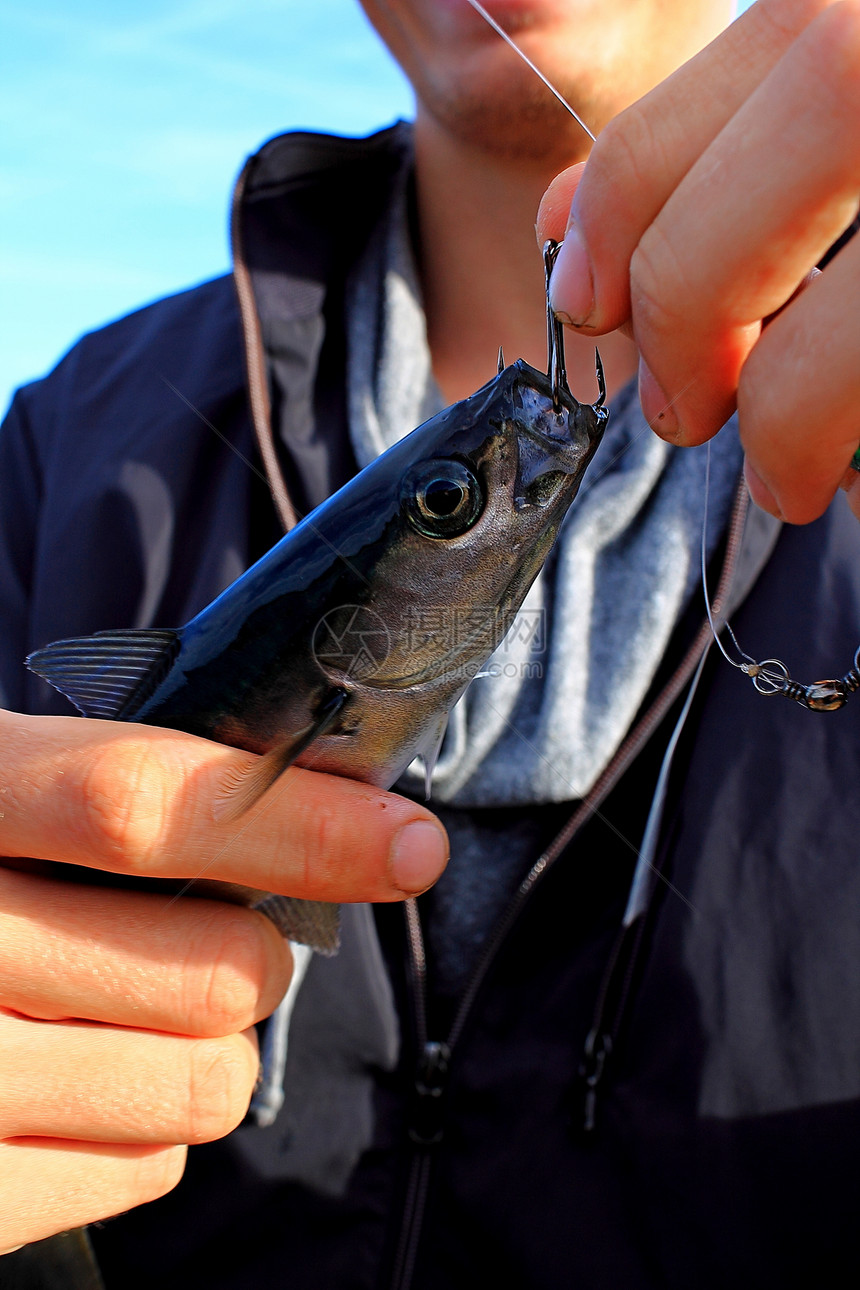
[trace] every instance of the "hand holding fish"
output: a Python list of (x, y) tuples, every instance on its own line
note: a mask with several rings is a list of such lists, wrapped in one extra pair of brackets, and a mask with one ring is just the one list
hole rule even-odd
[[(270, 1013), (287, 988), (291, 970), (289, 947), (268, 919), (248, 909), (216, 901), (74, 884), (20, 870), (0, 867), (0, 1027), (4, 1060), (0, 1077), (0, 1251), (124, 1210), (169, 1191), (182, 1175), (186, 1145), (226, 1134), (245, 1114), (259, 1067), (253, 1023)], [(211, 806), (224, 779), (251, 759), (247, 754), (181, 733), (71, 718), (36, 718), (0, 711), (4, 761), (0, 798), (0, 854), (25, 856), (133, 875), (252, 881), (270, 890), (328, 900), (395, 900), (424, 888), (437, 877), (443, 858), (440, 831), (424, 808), (371, 787), (296, 769), (267, 807), (238, 828), (216, 820)], [(403, 830), (418, 822), (417, 845)]]
[(813, 0), (761, 0), (703, 51), (603, 130), (588, 162), (560, 175), (543, 200), (537, 239), (566, 237), (553, 277), (553, 305), (562, 319), (589, 336), (626, 326), (641, 350), (640, 389), (645, 414), (660, 435), (682, 445), (699, 443), (714, 435), (738, 404), (751, 495), (764, 508), (800, 524), (818, 517), (842, 481), (856, 515), (860, 516), (860, 475), (847, 469), (860, 439), (860, 374), (856, 321), (860, 282), (860, 238), (845, 248), (813, 282), (809, 273), (856, 217), (860, 195), (860, 11), (856, 5)]

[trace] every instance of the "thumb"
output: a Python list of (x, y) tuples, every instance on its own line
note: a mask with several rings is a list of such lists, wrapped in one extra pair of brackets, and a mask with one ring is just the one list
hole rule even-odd
[(539, 205), (535, 227), (538, 245), (541, 250), (548, 239), (563, 241), (568, 223), (572, 201), (585, 167), (585, 162), (580, 162), (564, 170), (554, 178), (546, 190)]

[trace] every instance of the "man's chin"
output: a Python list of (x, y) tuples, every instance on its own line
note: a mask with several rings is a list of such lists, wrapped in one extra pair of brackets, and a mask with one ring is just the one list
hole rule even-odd
[[(587, 156), (591, 143), (583, 129), (541, 82), (535, 76), (533, 85), (515, 87), (518, 91), (487, 93), (482, 90), (474, 93), (460, 89), (457, 93), (422, 99), (421, 109), (435, 124), (456, 141), (484, 154), (506, 160), (528, 162), (535, 166), (555, 167), (551, 173)], [(591, 127), (592, 104), (574, 101), (573, 106)]]

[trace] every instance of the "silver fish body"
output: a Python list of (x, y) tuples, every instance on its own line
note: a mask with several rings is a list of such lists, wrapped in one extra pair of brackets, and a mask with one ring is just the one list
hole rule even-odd
[[(567, 388), (520, 360), (506, 368), (478, 392), (423, 424), (334, 494), (188, 624), (179, 630), (121, 631), (57, 642), (29, 656), (27, 665), (68, 696), (83, 714), (174, 727), (264, 755), (235, 790), (225, 810), (236, 816), (248, 809), (289, 765), (296, 764), (389, 788), (418, 754), (433, 762), (452, 706), (502, 640), (546, 557), (606, 427), (607, 409), (578, 403)], [(270, 897), (262, 906), (287, 935), (330, 953), (337, 941), (330, 906)]]

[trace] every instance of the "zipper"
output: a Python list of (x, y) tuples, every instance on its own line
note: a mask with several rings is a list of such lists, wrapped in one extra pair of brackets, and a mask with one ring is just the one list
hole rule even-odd
[(441, 1141), (443, 1102), (450, 1060), (450, 1045), (428, 1040), (426, 979), (427, 973), (426, 954), (417, 901), (411, 898), (404, 905), (407, 933), (408, 970), (407, 977), (417, 1059), (415, 1064), (409, 1109), (407, 1135), (414, 1149), (410, 1160), (391, 1284), (394, 1290), (402, 1290), (411, 1285), (431, 1171), (431, 1149)]
[(574, 1128), (581, 1127), (583, 1133), (590, 1134), (596, 1128), (598, 1098), (605, 1076), (607, 1067), (615, 1047), (630, 994), (634, 971), (643, 939), (645, 917), (641, 914), (634, 922), (622, 927), (613, 947), (598, 996), (591, 1028), (586, 1037), (577, 1073), (578, 1089), (581, 1094), (581, 1107), (576, 1098), (572, 1110), (572, 1124)]
[[(623, 743), (599, 779), (525, 877), (486, 941), (461, 998), (446, 1041), (430, 1041), (427, 1029), (427, 970), (425, 946), (417, 903), (412, 899), (405, 904), (408, 956), (408, 980), (417, 1053), (412, 1108), (420, 1107), (425, 1119), (410, 1123), (408, 1134), (414, 1149), (406, 1188), (391, 1290), (410, 1290), (431, 1177), (434, 1148), (443, 1140), (445, 1094), (454, 1052), (482, 986), (498, 954), (538, 885), (648, 742), (695, 673), (712, 640), (710, 625), (706, 619), (672, 677)], [(644, 915), (621, 928), (608, 963), (577, 1075), (585, 1088), (583, 1124), (589, 1131), (595, 1126), (598, 1093), (630, 999), (634, 971), (643, 939)], [(725, 557), (713, 602), (715, 617), (725, 604), (737, 562), (750, 496), (740, 481), (728, 527)]]
[[(412, 1151), (391, 1286), (393, 1290), (410, 1290), (431, 1177), (433, 1152), (443, 1138), (445, 1098), (453, 1054), (490, 968), (537, 886), (643, 749), (694, 674), (713, 637), (706, 619), (672, 677), (617, 751), (615, 756), (564, 826), (528, 872), (486, 942), (463, 993), (446, 1040), (429, 1040), (427, 1024), (427, 962), (419, 911), (415, 899), (404, 902), (407, 937), (407, 980), (417, 1056), (410, 1108), (409, 1139)], [(271, 427), (271, 407), (261, 326), (254, 299), (252, 281), (241, 247), (240, 208), (254, 158), (248, 160), (235, 186), (231, 215), (231, 237), (235, 280), (243, 331), (250, 403), (253, 425), (276, 510), (287, 532), (298, 520), (278, 459)], [(579, 1073), (586, 1090), (584, 1124), (593, 1128), (598, 1092), (629, 1000), (633, 971), (642, 939), (644, 915), (622, 929), (606, 970), (591, 1029), (585, 1043)], [(750, 497), (741, 479), (729, 523), (725, 557), (711, 608), (717, 621), (725, 606), (736, 566)]]
[(246, 162), (235, 185), (231, 204), (230, 233), (234, 280), (241, 319), (248, 390), (252, 424), (276, 511), (286, 533), (296, 525), (298, 517), (289, 494), (278, 458), (271, 426), (271, 402), (261, 324), (254, 297), (252, 279), (243, 252), (241, 230), (241, 207), (251, 169), (256, 158), (251, 157)]
[[(598, 995), (591, 1028), (586, 1037), (577, 1074), (581, 1099), (579, 1108), (574, 1102), (573, 1126), (589, 1136), (596, 1128), (598, 1099), (605, 1082), (607, 1068), (616, 1049), (633, 989), (634, 976), (643, 951), (645, 932), (654, 891), (663, 872), (656, 864), (656, 848), (675, 751), (701, 678), (706, 654), (712, 641), (709, 637), (690, 685), (686, 702), (667, 746), (628, 899), (623, 922), (611, 952)], [(726, 554), (718, 592), (718, 613), (724, 609), (741, 542), (749, 501), (745, 490), (739, 490), (730, 520)]]
[[(535, 888), (590, 817), (599, 807), (653, 735), (694, 674), (703, 653), (712, 640), (710, 625), (705, 619), (681, 662), (663, 690), (624, 741), (609, 764), (559, 833), (539, 858), (524, 879), (502, 917), (486, 941), (476, 967), (464, 992), (448, 1040), (451, 1048), (461, 1034), (476, 996), (496, 955)], [(726, 552), (714, 601), (718, 607), (724, 604), (737, 559), (750, 497), (742, 481), (738, 489), (728, 529)]]
[(662, 868), (655, 863), (670, 779), (679, 740), (686, 725), (710, 649), (708, 641), (687, 691), (687, 697), (665, 750), (637, 860), (620, 929), (610, 954), (599, 991), (591, 1028), (587, 1034), (577, 1074), (582, 1094), (581, 1117), (577, 1116), (576, 1098), (574, 1102), (573, 1127), (579, 1122), (584, 1133), (589, 1134), (595, 1130), (598, 1095), (608, 1063), (617, 1044), (644, 937), (644, 931), (658, 879), (662, 877)]

